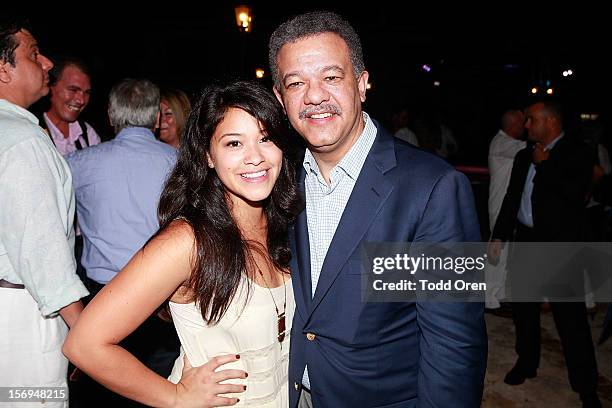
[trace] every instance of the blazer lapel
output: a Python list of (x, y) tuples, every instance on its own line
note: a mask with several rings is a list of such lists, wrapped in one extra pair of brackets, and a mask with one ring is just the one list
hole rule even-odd
[(385, 135), (377, 123), (379, 129), (377, 137), (365, 162), (343, 213), (324, 261), (312, 304), (311, 315), (330, 288), (350, 256), (361, 242), (368, 229), (393, 189), (393, 185), (383, 174), (395, 165), (395, 159), (394, 142), (390, 135)]
[[(306, 208), (298, 216), (294, 224), (292, 233), (295, 245), (293, 252), (295, 263), (292, 263), (292, 276), (297, 309), (304, 319), (307, 315), (310, 307), (312, 295), (310, 258), (310, 254)], [(304, 171), (302, 170), (299, 174), (301, 192), (304, 193)]]

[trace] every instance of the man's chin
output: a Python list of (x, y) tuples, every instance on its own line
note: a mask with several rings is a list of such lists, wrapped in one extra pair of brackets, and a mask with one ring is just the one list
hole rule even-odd
[(312, 153), (317, 154), (328, 154), (337, 151), (337, 144), (332, 144), (328, 145), (324, 145), (316, 146), (308, 145), (309, 148)]
[(71, 123), (77, 121), (79, 114), (77, 113), (75, 114), (71, 112), (72, 113), (68, 114), (61, 115), (62, 120), (66, 122)]
[(312, 135), (306, 135), (304, 138), (309, 146), (310, 147), (315, 150), (326, 150), (334, 147), (338, 142), (339, 138), (335, 136), (328, 133)]

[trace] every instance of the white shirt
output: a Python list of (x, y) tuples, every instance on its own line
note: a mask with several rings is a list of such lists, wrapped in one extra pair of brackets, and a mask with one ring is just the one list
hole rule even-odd
[(494, 226), (507, 190), (513, 166), (513, 162), (516, 154), (526, 146), (526, 142), (514, 138), (505, 133), (503, 130), (499, 130), (492, 140), (489, 146), (488, 162), (490, 178), (488, 206), (490, 226), (491, 230)]
[(16, 284), (24, 284), (26, 289), (35, 300), (42, 316), (53, 316), (62, 308), (87, 295), (87, 291), (76, 274), (76, 266), (73, 253), (74, 241), (73, 225), (75, 205), (71, 174), (67, 165), (43, 130), (39, 127), (37, 118), (28, 111), (5, 100), (0, 100), (0, 278)]
[(398, 129), (394, 135), (397, 138), (405, 141), (417, 147), (419, 147), (419, 145), (418, 140), (416, 135), (413, 131), (406, 127), (401, 127), (403, 128)]

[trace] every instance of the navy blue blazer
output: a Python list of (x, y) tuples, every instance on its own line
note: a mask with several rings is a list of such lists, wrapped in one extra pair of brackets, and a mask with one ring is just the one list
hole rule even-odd
[(340, 221), (324, 262), (314, 298), (311, 294), (310, 258), (306, 211), (300, 214), (290, 235), (290, 244), (294, 255), (291, 264), (296, 310), (291, 336), (289, 371), (290, 408), (298, 405), (304, 367), (308, 365), (312, 399), (315, 407), (380, 407), (388, 408), (411, 407), (479, 407), (481, 401), (487, 356), (487, 346), (483, 303), (365, 303), (361, 301), (361, 268), (360, 243), (389, 241), (398, 242), (480, 242), (479, 226), (470, 185), (466, 177), (442, 160), (391, 136), (377, 124), (378, 132)]

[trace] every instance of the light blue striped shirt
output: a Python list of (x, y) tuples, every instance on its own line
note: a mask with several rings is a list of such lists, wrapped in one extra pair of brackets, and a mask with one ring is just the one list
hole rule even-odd
[(150, 130), (140, 127), (129, 127), (120, 131), (114, 140), (74, 152), (66, 157), (72, 171), (77, 203), (77, 213), (80, 227), (84, 237), (84, 249), (82, 262), (88, 277), (104, 285), (115, 276), (158, 229), (157, 208), (163, 185), (176, 160), (176, 150), (167, 144), (157, 141)]
[[(322, 175), (315, 159), (310, 150), (306, 150), (303, 165), (306, 173), (305, 186), (307, 221), (309, 237), (312, 289), (311, 295), (314, 296), (324, 260), (342, 215), (367, 156), (375, 140), (377, 129), (367, 113), (363, 112), (365, 124), (364, 130), (355, 143), (335, 167), (330, 172), (330, 184), (328, 185)], [(303, 378), (304, 385), (310, 388), (307, 366)]]

